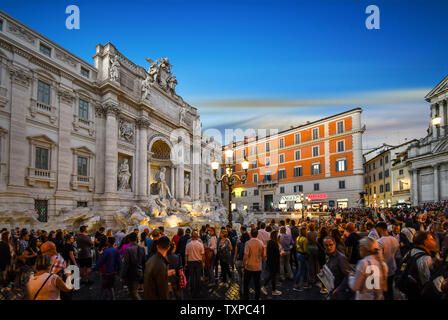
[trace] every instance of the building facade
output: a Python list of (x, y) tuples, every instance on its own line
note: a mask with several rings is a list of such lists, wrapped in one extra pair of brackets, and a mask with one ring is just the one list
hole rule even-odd
[(364, 179), (365, 205), (369, 207), (389, 207), (398, 202), (402, 202), (409, 203), (410, 183), (409, 179), (405, 179), (408, 175), (408, 170), (405, 160), (404, 162), (406, 151), (410, 144), (414, 143), (417, 140), (412, 140), (396, 146), (392, 146), (385, 144), (364, 154)]
[[(365, 129), (361, 125), (361, 109), (357, 108), (326, 118), (286, 130), (270, 136), (261, 137), (253, 136), (223, 147), (223, 149), (234, 148), (233, 171), (240, 175), (245, 174), (241, 167), (241, 160), (246, 157), (250, 164), (245, 182), (236, 181), (232, 201), (233, 207), (258, 211), (268, 211), (274, 209), (290, 210), (299, 209), (303, 206), (323, 209), (335, 207), (352, 207), (358, 205), (359, 193), (363, 191), (362, 135)], [(222, 196), (226, 204), (228, 200), (228, 194), (223, 183)], [(300, 197), (303, 193), (303, 204)]]
[(447, 114), (448, 92), (448, 75), (433, 89), (429, 92), (425, 98), (430, 105), (430, 118), (428, 131), (428, 135), (417, 142), (411, 145), (408, 151), (408, 163), (411, 174), (412, 187), (411, 192), (412, 204), (416, 205), (424, 203), (444, 200), (448, 200), (448, 123)]
[(34, 210), (44, 222), (77, 207), (92, 207), (108, 219), (118, 207), (128, 207), (148, 201), (149, 196), (158, 195), (161, 178), (173, 197), (179, 201), (214, 201), (218, 191), (210, 165), (210, 157), (220, 156), (221, 145), (201, 133), (201, 124), (197, 109), (185, 102), (175, 91), (177, 81), (167, 57), (154, 61), (147, 59), (151, 64), (148, 71), (129, 60), (110, 43), (96, 46), (93, 66), (5, 13), (0, 11), (0, 208), (11, 210)]

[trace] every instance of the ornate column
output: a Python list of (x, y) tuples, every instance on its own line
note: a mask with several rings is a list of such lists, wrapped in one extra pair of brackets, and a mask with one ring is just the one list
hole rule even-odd
[(192, 177), (192, 193), (191, 193), (193, 201), (199, 200), (200, 190), (199, 177), (200, 173), (201, 155), (201, 123), (198, 117), (197, 119), (193, 120), (193, 153), (192, 160), (193, 160), (192, 164), (193, 168)]
[(447, 107), (448, 102), (448, 99), (442, 101), (441, 106), (440, 114), (442, 119), (441, 124), (441, 126), (440, 133), (443, 138), (447, 133), (448, 131), (447, 124), (448, 126), (447, 111), (448, 105)]
[(138, 135), (139, 137), (137, 143), (138, 157), (137, 161), (138, 161), (137, 169), (138, 167), (138, 174), (135, 176), (138, 180), (137, 189), (137, 193), (138, 197), (145, 197), (148, 195), (147, 166), (148, 161), (147, 150), (147, 130), (149, 126), (149, 121), (146, 117), (142, 117), (136, 120), (138, 131)]
[(171, 165), (170, 168), (170, 173), (171, 183), (170, 188), (172, 195), (173, 198), (177, 197), (176, 196), (175, 179), (175, 169), (174, 165)]
[(9, 157), (9, 178), (8, 185), (22, 187), (24, 186), (25, 178), (25, 169), (28, 163), (27, 155), (24, 151), (24, 144), (27, 143), (26, 137), (26, 133), (24, 129), (24, 125), (26, 121), (27, 107), (29, 106), (30, 98), (30, 87), (32, 76), (29, 72), (16, 66), (11, 66), (9, 71), (11, 82), (11, 98), (10, 131), (10, 141), (9, 145), (10, 149)]
[(412, 192), (412, 204), (413, 206), (417, 206), (419, 202), (418, 189), (419, 191), (418, 184), (418, 169), (413, 169), (412, 172), (412, 186), (411, 184)]
[(104, 111), (106, 116), (106, 126), (105, 130), (106, 134), (105, 153), (105, 193), (115, 193), (117, 190), (117, 164), (118, 160), (117, 147), (117, 117), (120, 111), (119, 112), (118, 103), (110, 101), (103, 104)]
[(433, 165), (433, 182), (434, 200), (435, 202), (439, 201), (439, 179), (438, 174), (439, 176), (438, 164), (434, 164), (436, 165)]

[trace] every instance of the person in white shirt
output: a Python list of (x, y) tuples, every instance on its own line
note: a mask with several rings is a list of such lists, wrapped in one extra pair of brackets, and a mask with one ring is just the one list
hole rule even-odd
[(201, 270), (204, 265), (205, 257), (204, 247), (202, 243), (198, 239), (198, 231), (193, 231), (191, 240), (186, 247), (185, 262), (186, 260), (185, 267), (189, 269), (190, 282), (192, 297), (195, 298), (199, 297), (201, 281)]
[(383, 257), (388, 267), (388, 279), (387, 277), (388, 284), (388, 288), (385, 294), (385, 300), (394, 300), (393, 291), (393, 279), (395, 275), (397, 269), (396, 260), (397, 255), (399, 255), (400, 251), (400, 246), (398, 240), (394, 237), (390, 235), (387, 230), (387, 224), (384, 222), (378, 222), (376, 225), (376, 229), (380, 236), (381, 237), (377, 240), (379, 247), (382, 251)]
[(369, 237), (366, 237), (360, 240), (360, 254), (363, 259), (358, 261), (355, 274), (349, 276), (349, 287), (356, 292), (356, 300), (383, 300), (384, 298), (383, 292), (387, 289), (387, 278), (388, 268), (386, 263), (382, 261), (380, 250), (377, 241)]
[(260, 226), (260, 230), (258, 230), (258, 234), (257, 238), (262, 241), (265, 248), (266, 248), (268, 242), (270, 238), (270, 232), (266, 231), (266, 225), (263, 221)]

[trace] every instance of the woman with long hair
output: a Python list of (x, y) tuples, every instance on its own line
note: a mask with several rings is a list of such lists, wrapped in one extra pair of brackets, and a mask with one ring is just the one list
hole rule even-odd
[(276, 289), (276, 279), (280, 271), (280, 245), (278, 237), (278, 230), (273, 230), (270, 235), (270, 239), (267, 243), (266, 252), (267, 257), (266, 264), (266, 270), (268, 271), (268, 275), (265, 279), (264, 284), (261, 288), (261, 290), (266, 296), (268, 293), (266, 286), (270, 281), (272, 285), (272, 296), (278, 296), (282, 294), (282, 292)]
[(208, 286), (211, 287), (216, 285), (216, 281), (214, 273), (214, 268), (217, 251), (217, 241), (216, 232), (215, 228), (211, 227), (209, 229), (209, 238), (207, 243), (204, 243), (205, 253), (205, 277), (208, 281)]

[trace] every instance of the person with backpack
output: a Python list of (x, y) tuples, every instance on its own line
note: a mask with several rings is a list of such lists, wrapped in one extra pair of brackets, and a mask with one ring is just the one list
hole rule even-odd
[(139, 285), (143, 280), (145, 261), (145, 249), (137, 245), (138, 238), (136, 233), (133, 232), (128, 235), (128, 238), (130, 245), (124, 253), (123, 258), (123, 263), (121, 273), (121, 277), (122, 281), (127, 283), (129, 293), (129, 297), (133, 300), (141, 300), (138, 290)]
[[(236, 231), (236, 230), (233, 229), (231, 225), (227, 225), (226, 228), (228, 234), (228, 238), (230, 241), (232, 245), (232, 250), (231, 255), (233, 258), (235, 254), (236, 244), (238, 240), (238, 235)], [(231, 259), (230, 265), (232, 269), (233, 271), (235, 267), (234, 263), (234, 259)]]
[(218, 257), (221, 268), (222, 282), (218, 285), (221, 287), (225, 286), (228, 287), (232, 277), (230, 270), (230, 265), (232, 258), (232, 246), (231, 242), (228, 238), (227, 230), (222, 230), (218, 247)]
[(403, 244), (400, 246), (401, 250), (401, 254), (403, 258), (406, 255), (408, 251), (412, 249), (413, 245), (413, 239), (416, 233), (416, 231), (413, 226), (414, 226), (413, 220), (411, 218), (407, 218), (405, 222), (405, 228), (402, 229), (400, 235), (400, 242)]
[[(290, 251), (290, 260), (291, 270), (294, 268), (296, 274), (298, 267), (298, 263), (296, 253), (296, 247), (294, 244), (292, 248)], [(299, 229), (296, 225), (296, 224), (295, 220), (291, 220), (290, 224), (291, 226), (291, 236), (294, 243), (295, 244), (299, 235)]]
[(431, 272), (434, 267), (434, 261), (430, 254), (436, 251), (436, 242), (432, 234), (428, 232), (418, 231), (415, 235), (413, 241), (414, 246), (403, 259), (401, 268), (396, 278), (396, 287), (404, 294), (405, 294), (408, 300), (417, 300), (421, 298), (422, 290), (426, 283), (431, 280)]
[(280, 237), (279, 241), (281, 246), (281, 250), (282, 254), (280, 256), (280, 280), (283, 281), (287, 278), (291, 280), (293, 279), (293, 274), (291, 269), (290, 260), (290, 252), (294, 246), (294, 242), (291, 236), (287, 232), (285, 225), (280, 228)]
[(241, 235), (237, 242), (236, 246), (234, 259), (238, 274), (238, 282), (240, 290), (240, 293), (241, 297), (244, 291), (243, 288), (243, 271), (242, 273), (243, 262), (245, 250), (245, 245), (248, 240), (250, 240), (250, 236), (247, 232), (247, 227), (243, 225), (240, 229), (241, 233)]

